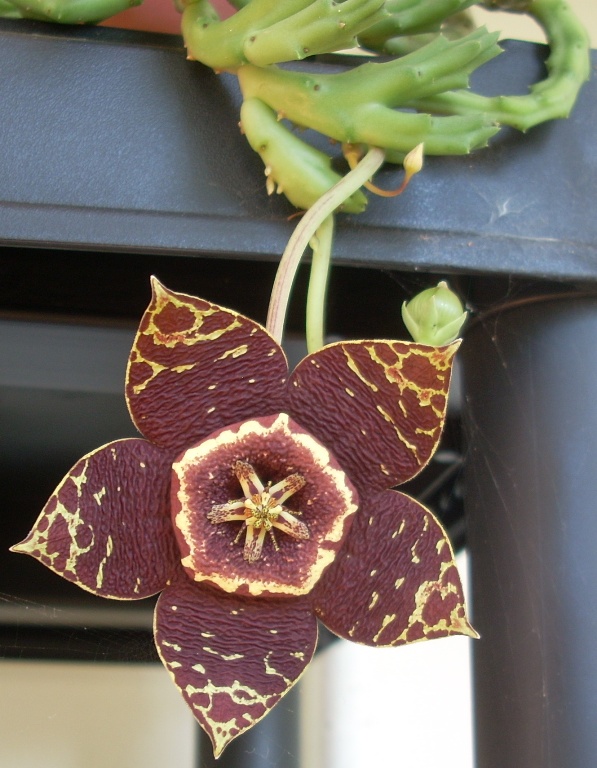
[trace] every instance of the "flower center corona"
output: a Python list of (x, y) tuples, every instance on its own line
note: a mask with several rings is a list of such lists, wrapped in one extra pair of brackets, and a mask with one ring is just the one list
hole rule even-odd
[(245, 530), (244, 559), (251, 563), (257, 561), (261, 556), (266, 533), (270, 535), (275, 551), (279, 549), (275, 536), (274, 528), (297, 539), (309, 539), (309, 531), (306, 525), (296, 517), (300, 512), (288, 510), (283, 503), (305, 485), (305, 479), (299, 474), (292, 474), (283, 480), (273, 485), (269, 483), (264, 485), (251, 464), (245, 461), (238, 460), (233, 464), (232, 469), (240, 484), (244, 497), (221, 504), (214, 505), (207, 516), (210, 522), (217, 524), (238, 521), (244, 522), (235, 541), (237, 543)]

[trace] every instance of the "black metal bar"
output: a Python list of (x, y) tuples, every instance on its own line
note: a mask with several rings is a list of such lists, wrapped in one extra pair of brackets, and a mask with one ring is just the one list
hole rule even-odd
[(469, 439), (466, 493), (473, 582), (473, 620), (481, 636), (474, 649), (477, 768), (585, 768), (596, 763), (597, 745), (597, 656), (594, 643), (597, 630), (597, 413), (595, 398), (597, 379), (597, 298), (578, 298), (532, 304), (493, 314), (473, 328), (464, 346), (466, 407)]
[(217, 760), (213, 757), (212, 746), (209, 737), (199, 728), (197, 764), (198, 768), (300, 768), (300, 685), (294, 687), (264, 719), (250, 730), (233, 741)]

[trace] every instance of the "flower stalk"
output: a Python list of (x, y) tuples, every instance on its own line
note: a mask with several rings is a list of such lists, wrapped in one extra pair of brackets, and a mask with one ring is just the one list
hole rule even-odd
[(311, 241), (312, 253), (312, 259), (306, 306), (306, 339), (308, 352), (312, 353), (324, 346), (326, 298), (334, 232), (334, 217), (332, 213), (323, 221)]
[(363, 159), (333, 187), (320, 198), (305, 214), (290, 238), (281, 259), (273, 286), (266, 323), (267, 330), (279, 344), (282, 340), (289, 298), (296, 273), (305, 249), (324, 221), (349, 197), (368, 181), (384, 162), (385, 156), (384, 150), (373, 147), (367, 153)]

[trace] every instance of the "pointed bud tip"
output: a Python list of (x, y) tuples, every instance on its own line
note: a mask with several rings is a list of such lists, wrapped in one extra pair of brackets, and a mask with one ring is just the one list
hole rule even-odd
[(409, 178), (422, 170), (424, 158), (424, 143), (420, 143), (406, 155), (403, 162), (403, 166)]

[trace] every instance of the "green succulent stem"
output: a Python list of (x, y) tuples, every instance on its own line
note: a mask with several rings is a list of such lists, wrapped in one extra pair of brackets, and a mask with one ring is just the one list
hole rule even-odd
[(0, 0), (0, 17), (5, 18), (23, 18), (23, 14), (14, 4), (5, 0)]
[(382, 17), (384, 0), (345, 0), (340, 3), (330, 0), (253, 0), (239, 9), (233, 16), (222, 22), (208, 0), (195, 0), (186, 4), (182, 20), (182, 34), (190, 56), (217, 70), (235, 70), (249, 62), (261, 67), (280, 62), (301, 60), (307, 56), (339, 50), (356, 45), (356, 36)]
[[(241, 109), (241, 127), (251, 147), (260, 155), (265, 166), (268, 192), (284, 193), (288, 200), (299, 209), (308, 209), (326, 192), (340, 180), (341, 176), (331, 168), (331, 157), (309, 145), (287, 129), (268, 106), (256, 98), (248, 98), (243, 103)], [(367, 203), (367, 197), (359, 189), (342, 203), (342, 210), (353, 213), (363, 212)]]
[[(420, 48), (437, 37), (437, 30), (397, 36), (386, 39), (381, 47), (375, 49), (380, 52), (391, 56), (402, 57)], [(475, 29), (475, 25), (467, 11), (463, 10), (445, 19), (440, 28), (441, 34), (452, 40), (464, 37)]]
[(586, 30), (565, 0), (535, 0), (526, 5), (526, 12), (535, 18), (544, 29), (551, 51), (546, 63), (547, 75), (545, 79), (531, 86), (528, 94), (522, 95), (488, 97), (462, 90), (413, 99), (409, 105), (415, 108), (436, 112), (465, 115), (483, 112), (496, 122), (524, 131), (542, 122), (556, 118), (563, 118), (569, 115), (584, 82), (588, 79), (590, 72), (589, 40)]
[(245, 42), (260, 31), (284, 19), (289, 15), (307, 6), (310, 0), (285, 0), (284, 4), (276, 0), (253, 0), (224, 22), (220, 18), (211, 3), (206, 0), (197, 0), (187, 3), (182, 16), (181, 29), (184, 41), (190, 56), (217, 70), (228, 69), (234, 70), (248, 61), (244, 53)]
[(451, 41), (441, 36), (403, 58), (381, 63), (369, 62), (339, 74), (316, 74), (285, 70), (275, 67), (264, 68), (248, 65), (237, 71), (244, 98), (258, 98), (278, 114), (299, 125), (311, 128), (339, 142), (381, 147), (399, 155), (400, 159), (417, 144), (425, 143), (426, 154), (464, 154), (477, 147), (484, 146), (498, 128), (481, 112), (459, 116), (435, 117), (429, 114), (408, 112), (395, 109), (412, 101), (412, 93), (432, 95), (457, 87), (466, 88), (470, 72), (500, 52), (496, 36), (481, 28), (463, 38)]
[(368, 28), (364, 33), (359, 36), (359, 43), (364, 47), (383, 52), (388, 52), (387, 44), (390, 40), (408, 35), (417, 35), (422, 33), (437, 32), (447, 18), (461, 12), (474, 4), (476, 0), (420, 0), (414, 4), (411, 0), (387, 0), (384, 9), (385, 16), (382, 20)]
[(118, 13), (140, 4), (144, 0), (10, 0), (10, 4), (4, 0), (0, 4), (0, 16), (9, 16), (57, 22), (64, 24), (88, 24), (100, 22)]
[(325, 332), (325, 316), (327, 289), (331, 260), (334, 230), (334, 215), (329, 215), (320, 225), (310, 243), (312, 250), (312, 258), (306, 305), (306, 335), (307, 349), (309, 354), (316, 351), (324, 346)]
[(333, 214), (341, 204), (370, 179), (383, 163), (385, 158), (385, 152), (379, 148), (371, 148), (355, 168), (348, 173), (331, 189), (322, 196), (304, 215), (292, 234), (280, 261), (273, 287), (269, 307), (266, 328), (279, 344), (282, 340), (289, 299), (293, 282), (304, 251), (325, 220)]

